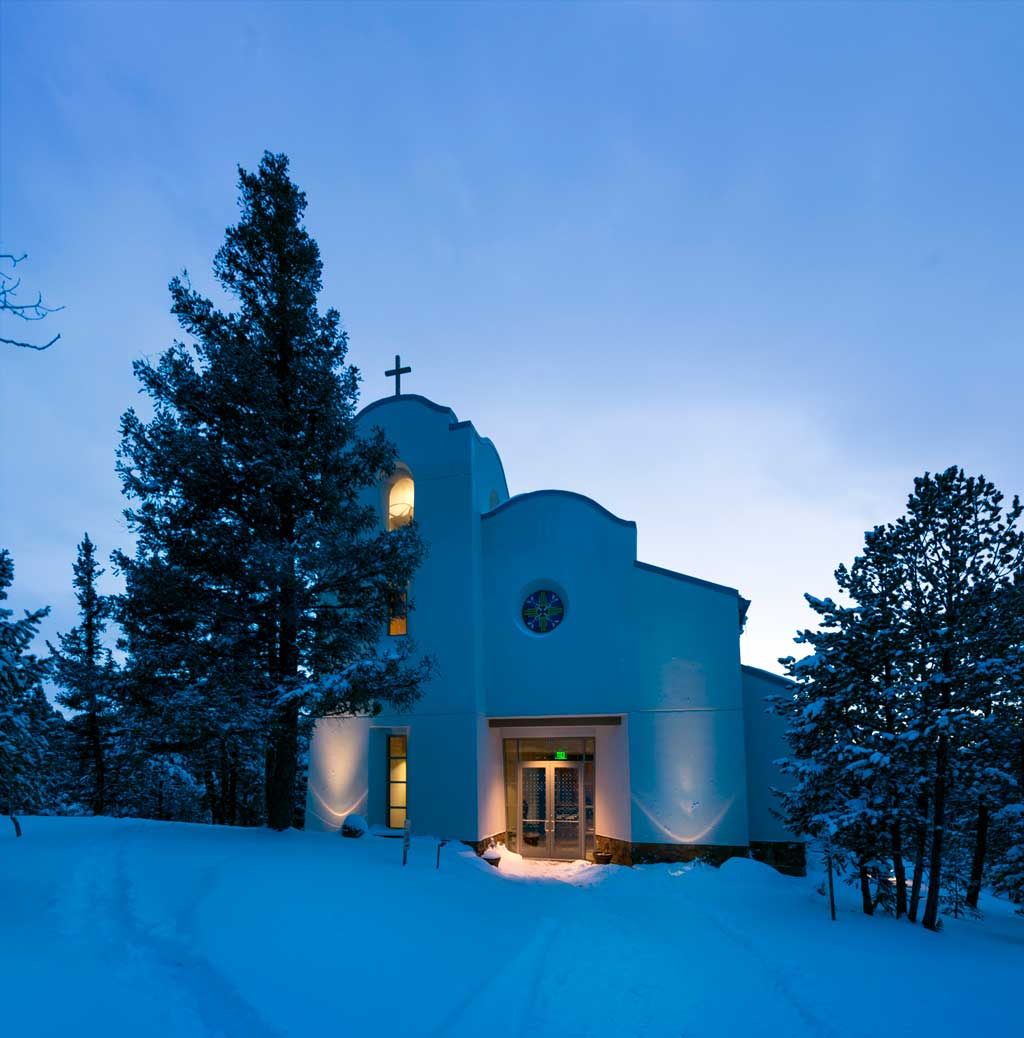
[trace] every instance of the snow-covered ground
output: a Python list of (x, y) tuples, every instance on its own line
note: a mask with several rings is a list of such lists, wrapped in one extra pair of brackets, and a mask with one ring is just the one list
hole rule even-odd
[(509, 855), (496, 870), (454, 844), (446, 847), (435, 870), (436, 842), (415, 839), (403, 870), (400, 841), (134, 821), (26, 818), (24, 839), (0, 832), (0, 1031), (13, 1036), (304, 1036), (397, 1034), (610, 1035), (816, 1036), (1022, 1034), (1020, 990), (1024, 975), (1024, 920), (989, 899), (984, 922), (947, 920), (944, 934), (858, 915), (852, 891), (843, 890), (841, 918), (833, 924), (814, 880), (789, 879), (749, 860), (731, 860), (723, 868), (652, 866), (632, 870), (576, 864), (538, 866)]

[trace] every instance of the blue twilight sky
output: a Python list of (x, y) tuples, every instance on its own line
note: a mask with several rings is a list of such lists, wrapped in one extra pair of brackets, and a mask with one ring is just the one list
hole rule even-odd
[(39, 328), (64, 335), (49, 353), (0, 353), (1, 540), (16, 556), (15, 606), (53, 605), (49, 635), (74, 623), (69, 566), (86, 528), (105, 554), (128, 541), (114, 462), (119, 413), (137, 400), (130, 361), (165, 349), (175, 334), (165, 284), (183, 266), (209, 291), (211, 259), (236, 212), (235, 165), (256, 166), (264, 148), (289, 153), (325, 263), (324, 303), (342, 309), (367, 402), (389, 391), (382, 373), (397, 350), (415, 368), (403, 387), (448, 405), (497, 443), (513, 493), (547, 487), (577, 489), (638, 524), (640, 558), (735, 587), (754, 600), (742, 646), (745, 662), (776, 669), (796, 627), (811, 620), (801, 594), (830, 592), (834, 566), (857, 552), (865, 528), (898, 516), (915, 473), (956, 463), (986, 474), (1009, 494), (1024, 490), (1020, 421), (1024, 357), (1024, 4), (849, 4), (75, 4), (6, 2), (0, 10), (0, 233), (5, 251), (27, 249), (26, 284), (67, 307)]

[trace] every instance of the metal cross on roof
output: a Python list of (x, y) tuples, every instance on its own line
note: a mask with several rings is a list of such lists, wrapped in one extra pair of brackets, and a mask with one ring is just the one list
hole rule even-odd
[(401, 367), (400, 355), (396, 354), (395, 359), (395, 368), (385, 371), (386, 377), (395, 377), (396, 381), (395, 386), (395, 396), (401, 396), (401, 375), (407, 373), (411, 373), (411, 366)]

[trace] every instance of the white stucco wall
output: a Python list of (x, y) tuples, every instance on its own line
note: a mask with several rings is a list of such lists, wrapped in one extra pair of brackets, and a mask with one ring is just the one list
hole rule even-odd
[(654, 711), (630, 714), (631, 833), (633, 842), (732, 845), (747, 844), (747, 809), (742, 714), (739, 710), (690, 710), (686, 711)]
[(772, 792), (773, 788), (786, 788), (791, 780), (780, 772), (774, 761), (786, 755), (788, 750), (784, 735), (786, 725), (782, 719), (766, 712), (766, 700), (768, 696), (783, 694), (793, 685), (785, 679), (757, 669), (745, 666), (742, 670), (748, 786), (750, 839), (757, 841), (785, 841), (794, 839), (772, 812), (779, 802)]
[(331, 718), (322, 718), (317, 723), (311, 740), (305, 821), (306, 828), (314, 831), (337, 830), (340, 826), (348, 813), (368, 814), (369, 764), (369, 742), (370, 720), (366, 718)]

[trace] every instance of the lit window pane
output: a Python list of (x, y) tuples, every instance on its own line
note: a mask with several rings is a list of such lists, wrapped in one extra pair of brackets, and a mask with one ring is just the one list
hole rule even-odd
[(407, 761), (403, 758), (398, 759), (392, 759), (389, 763), (389, 777), (392, 782), (405, 782), (407, 779)]
[(394, 757), (406, 757), (406, 744), (407, 740), (405, 735), (391, 735), (389, 738), (389, 756)]
[(389, 635), (394, 636), (403, 636), (407, 634), (407, 618), (403, 616), (401, 617), (392, 617), (389, 621)]
[(393, 530), (412, 522), (414, 515), (414, 484), (412, 479), (408, 477), (401, 477), (394, 482), (389, 491), (388, 504), (388, 529)]
[(389, 827), (398, 829), (403, 828), (405, 824), (406, 812), (404, 808), (396, 808), (389, 811)]
[(406, 783), (392, 783), (390, 789), (390, 806), (393, 808), (407, 808), (406, 791)]

